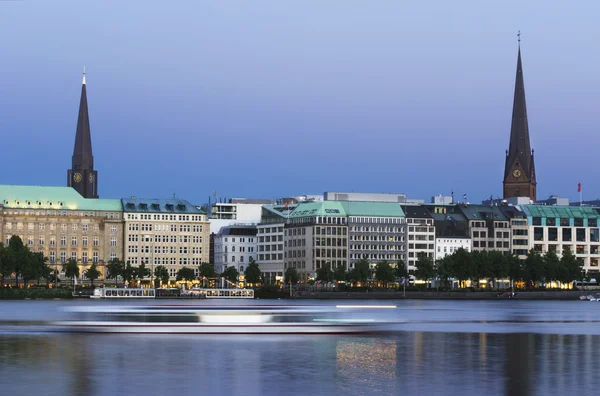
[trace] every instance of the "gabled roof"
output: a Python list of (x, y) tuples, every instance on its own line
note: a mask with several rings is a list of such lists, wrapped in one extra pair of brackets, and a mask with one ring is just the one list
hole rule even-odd
[(70, 187), (38, 186), (0, 185), (0, 202), (4, 207), (9, 208), (43, 209), (58, 210), (87, 210), (110, 211), (123, 211), (121, 200), (115, 199), (88, 199), (84, 198), (74, 189)]
[(204, 212), (185, 200), (175, 199), (156, 199), (134, 198), (121, 200), (124, 212), (149, 213), (175, 213), (198, 214), (204, 214)]
[(404, 217), (404, 212), (398, 203), (386, 202), (367, 202), (345, 201), (339, 201), (348, 216), (363, 216), (386, 217)]
[(431, 214), (429, 212), (425, 206), (419, 205), (402, 205), (401, 208), (404, 212), (406, 217), (409, 218), (432, 218)]
[(558, 218), (600, 218), (600, 209), (596, 208), (588, 207), (560, 206), (534, 205), (522, 205), (521, 207), (527, 216), (535, 217)]
[(499, 207), (495, 206), (477, 205), (473, 205), (470, 204), (466, 205), (458, 205), (459, 209), (468, 220), (483, 220), (508, 221), (507, 216), (501, 211)]

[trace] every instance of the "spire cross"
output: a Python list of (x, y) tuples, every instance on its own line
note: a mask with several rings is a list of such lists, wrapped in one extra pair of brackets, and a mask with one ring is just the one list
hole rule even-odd
[(518, 37), (518, 41), (520, 44), (521, 40), (521, 33), (519, 29), (517, 36)]

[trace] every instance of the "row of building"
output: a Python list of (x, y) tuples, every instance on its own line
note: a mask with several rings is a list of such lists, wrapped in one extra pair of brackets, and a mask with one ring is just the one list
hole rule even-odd
[[(404, 195), (393, 194), (325, 193), (323, 197), (290, 199), (275, 203), (261, 205), (261, 216), (254, 218), (230, 218), (230, 223), (213, 235), (215, 269), (219, 272), (232, 265), (242, 273), (251, 258), (258, 263), (267, 281), (281, 281), (286, 268), (296, 268), (305, 280), (314, 277), (317, 270), (327, 263), (334, 268), (341, 266), (347, 270), (352, 270), (357, 260), (367, 259), (373, 268), (383, 259), (394, 265), (402, 260), (409, 271), (415, 270), (419, 255), (425, 255), (433, 260), (438, 260), (460, 248), (470, 251), (498, 251), (525, 259), (531, 248), (542, 254), (552, 250), (560, 256), (566, 250), (573, 252), (586, 272), (599, 272), (600, 240), (598, 221), (600, 211), (597, 207), (547, 204), (535, 204), (526, 198), (491, 201), (482, 204), (456, 203), (451, 199), (434, 198), (431, 203), (408, 201)], [(219, 211), (212, 215), (219, 221)], [(234, 206), (246, 205), (240, 200)]]
[(201, 263), (212, 263), (219, 274), (231, 266), (243, 273), (252, 258), (259, 264), (267, 283), (282, 282), (286, 268), (296, 268), (304, 279), (315, 278), (316, 270), (326, 265), (352, 270), (357, 260), (366, 259), (373, 267), (383, 259), (394, 265), (402, 261), (409, 271), (414, 270), (420, 254), (438, 260), (462, 247), (469, 251), (498, 251), (524, 259), (531, 248), (541, 253), (553, 250), (560, 256), (566, 249), (574, 253), (585, 271), (598, 273), (600, 254), (600, 209), (595, 207), (548, 204), (533, 204), (527, 199), (490, 201), (483, 204), (457, 203), (437, 197), (430, 203), (407, 200), (404, 194), (326, 193), (322, 196), (291, 198), (269, 203), (241, 199), (214, 203), (203, 209), (182, 199), (86, 199), (69, 187), (41, 187), (0, 185), (0, 239), (7, 245), (12, 235), (18, 235), (31, 250), (42, 252), (52, 266), (74, 259), (80, 264), (82, 272), (93, 263), (104, 269), (111, 259), (119, 259), (137, 266), (143, 263), (151, 269), (159, 265), (165, 266), (173, 280), (181, 267), (190, 267), (198, 271)]

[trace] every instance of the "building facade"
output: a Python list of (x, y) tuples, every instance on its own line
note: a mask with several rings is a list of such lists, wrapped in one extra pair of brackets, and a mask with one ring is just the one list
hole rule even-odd
[(96, 263), (99, 270), (104, 274), (106, 264), (110, 259), (123, 259), (123, 210), (120, 200), (84, 198), (71, 187), (47, 187), (0, 185), (0, 201), (2, 208), (0, 215), (0, 239), (7, 245), (12, 235), (18, 235), (32, 251), (41, 252), (48, 258), (48, 264), (58, 270), (62, 270), (61, 264), (70, 259), (75, 259), (80, 267), (81, 279), (85, 279), (84, 273), (92, 263)]
[[(541, 254), (551, 251), (555, 252), (559, 257), (567, 250), (571, 251), (580, 263), (583, 270), (589, 273), (599, 273), (600, 247), (600, 230), (599, 225), (600, 209), (589, 207), (561, 206), (525, 205), (521, 207), (527, 221), (528, 231), (527, 235), (521, 235), (519, 240), (527, 238), (528, 245), (519, 245), (522, 254), (527, 250), (532, 248)], [(513, 240), (513, 249), (515, 249)]]
[(265, 205), (262, 209), (261, 221), (257, 227), (258, 247), (257, 245), (258, 252), (256, 261), (260, 268), (266, 284), (277, 284), (284, 281), (284, 230), (288, 215), (295, 209), (297, 205), (287, 203), (278, 205)]
[(463, 204), (457, 206), (467, 220), (469, 225), (469, 236), (472, 241), (472, 247), (473, 251), (490, 251), (494, 250), (507, 254), (511, 251), (511, 236), (510, 223), (509, 219), (499, 206), (494, 206)]
[(435, 258), (435, 239), (436, 233), (434, 223), (434, 219), (425, 206), (421, 206), (403, 205), (402, 208), (405, 212), (407, 227), (408, 243), (407, 247), (408, 257), (406, 262), (407, 268), (410, 272), (416, 270), (416, 264), (420, 255), (424, 255), (432, 260)]
[(349, 239), (349, 270), (353, 269), (356, 262), (362, 259), (368, 260), (371, 268), (375, 269), (378, 262), (387, 261), (394, 267), (401, 261), (406, 265), (408, 241), (405, 214), (398, 203), (378, 202), (339, 202), (343, 207), (348, 219)]
[(461, 248), (470, 253), (472, 249), (472, 242), (470, 238), (462, 237), (436, 237), (436, 246), (435, 261), (440, 260), (447, 256), (452, 254)]
[(339, 202), (330, 201), (301, 203), (290, 213), (284, 228), (284, 268), (295, 268), (303, 280), (314, 278), (317, 270), (327, 264), (333, 269), (340, 266), (348, 270), (348, 227), (346, 214), (343, 207)]
[(249, 225), (233, 225), (221, 228), (214, 238), (215, 260), (214, 266), (215, 270), (218, 274), (222, 273), (227, 267), (234, 267), (242, 275), (251, 259), (256, 260), (257, 252), (257, 227)]
[(193, 268), (198, 275), (199, 266), (203, 263), (208, 263), (209, 257), (209, 224), (204, 212), (184, 200), (175, 199), (169, 200), (133, 198), (121, 200), (124, 213), (124, 260), (135, 267), (143, 263), (152, 271), (157, 265), (163, 265), (168, 269), (170, 278), (174, 280), (179, 269), (183, 267)]

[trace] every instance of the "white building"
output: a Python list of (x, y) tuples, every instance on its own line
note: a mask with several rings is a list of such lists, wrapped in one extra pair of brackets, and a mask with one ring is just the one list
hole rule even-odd
[(225, 202), (220, 202), (212, 203), (209, 207), (210, 231), (216, 234), (223, 227), (235, 224), (259, 224), (261, 217), (261, 209), (263, 205), (275, 203), (272, 200), (236, 198), (232, 198)]
[(401, 205), (406, 217), (408, 240), (408, 258), (405, 263), (409, 271), (416, 271), (416, 264), (420, 255), (423, 254), (432, 260), (435, 258), (435, 243), (436, 235), (433, 218), (425, 206)]
[(163, 265), (168, 269), (170, 278), (174, 280), (179, 269), (183, 267), (195, 268), (197, 274), (200, 264), (209, 262), (209, 224), (205, 214), (185, 200), (140, 199), (133, 197), (129, 199), (121, 199), (124, 213), (124, 253), (125, 261), (136, 267), (143, 263), (152, 271), (157, 265)]
[(229, 267), (235, 267), (239, 273), (243, 273), (250, 261), (250, 258), (256, 260), (257, 250), (257, 230), (256, 226), (246, 225), (234, 225), (223, 227), (214, 237), (214, 265), (215, 271), (219, 274)]
[(456, 251), (461, 248), (468, 252), (471, 252), (472, 248), (471, 238), (461, 237), (437, 237), (436, 240), (436, 248), (435, 259), (436, 261), (441, 259), (448, 255), (452, 254)]

